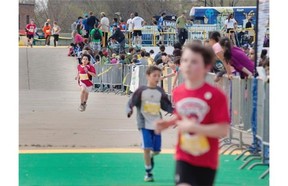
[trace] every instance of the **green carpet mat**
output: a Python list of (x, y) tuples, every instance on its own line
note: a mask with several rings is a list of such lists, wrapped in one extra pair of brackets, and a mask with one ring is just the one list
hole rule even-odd
[[(155, 158), (155, 169), (153, 170), (155, 182), (151, 183), (146, 183), (143, 181), (144, 175), (144, 171), (143, 154), (135, 153), (136, 154), (128, 153), (94, 153), (78, 154), (19, 154), (19, 185), (22, 186), (117, 186), (173, 186), (174, 168), (174, 162), (173, 155), (169, 154), (162, 154), (156, 157)], [(252, 170), (238, 170), (243, 161), (234, 161), (235, 156), (224, 155), (220, 157), (220, 167), (216, 179), (215, 186), (269, 186), (269, 176), (262, 180), (257, 179), (267, 168), (267, 166), (262, 166), (256, 167)]]

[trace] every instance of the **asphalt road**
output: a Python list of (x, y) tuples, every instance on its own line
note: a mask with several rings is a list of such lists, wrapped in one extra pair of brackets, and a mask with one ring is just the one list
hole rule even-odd
[[(137, 129), (135, 115), (129, 119), (125, 116), (125, 106), (129, 98), (125, 96), (116, 95), (112, 93), (108, 94), (91, 92), (89, 96), (87, 110), (79, 113), (78, 109), (80, 102), (80, 93), (79, 88), (74, 78), (76, 74), (76, 67), (77, 63), (75, 58), (67, 57), (68, 48), (40, 48), (19, 48), (19, 109), (19, 149), (44, 149), (97, 148), (139, 148), (140, 142), (140, 136)], [(171, 129), (163, 133), (162, 146), (167, 149), (173, 148), (176, 142), (177, 130)]]

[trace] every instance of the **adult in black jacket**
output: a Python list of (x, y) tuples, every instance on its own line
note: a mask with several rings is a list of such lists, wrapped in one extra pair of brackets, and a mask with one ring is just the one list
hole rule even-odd
[(91, 33), (89, 32), (93, 29), (96, 22), (99, 23), (100, 22), (99, 19), (95, 18), (97, 17), (93, 15), (93, 12), (89, 12), (90, 17), (88, 18), (87, 19), (87, 25), (89, 33)]
[(121, 29), (116, 26), (118, 25), (113, 25), (113, 28), (114, 32), (112, 36), (110, 36), (109, 40), (111, 39), (115, 39), (118, 43), (119, 41), (120, 47), (120, 53), (125, 53), (125, 36), (121, 30), (119, 30)]

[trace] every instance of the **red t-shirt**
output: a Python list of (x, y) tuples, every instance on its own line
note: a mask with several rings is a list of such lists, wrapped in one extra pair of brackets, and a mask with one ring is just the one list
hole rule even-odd
[(89, 65), (83, 66), (79, 64), (77, 68), (78, 70), (79, 77), (81, 82), (83, 83), (88, 87), (93, 86), (93, 82), (90, 80), (89, 76), (90, 76), (89, 74), (85, 72), (84, 68), (86, 67), (87, 68), (89, 72), (96, 73), (95, 69), (93, 65)]
[(30, 24), (26, 25), (27, 34), (30, 35), (34, 35), (36, 27), (36, 25), (34, 24)]
[[(197, 118), (201, 125), (205, 125), (219, 123), (230, 123), (228, 108), (227, 99), (225, 95), (222, 91), (215, 87), (207, 83), (205, 83), (202, 87), (194, 90), (189, 90), (185, 88), (185, 84), (182, 84), (173, 90), (173, 96), (175, 103), (175, 114), (181, 119), (182, 116), (185, 116), (189, 118), (193, 117)], [(198, 135), (200, 134), (179, 133), (178, 138), (178, 143), (176, 147), (176, 160), (181, 160), (195, 166), (207, 167), (213, 169), (217, 169), (218, 165), (218, 151), (219, 143), (217, 138), (212, 138), (204, 136)]]

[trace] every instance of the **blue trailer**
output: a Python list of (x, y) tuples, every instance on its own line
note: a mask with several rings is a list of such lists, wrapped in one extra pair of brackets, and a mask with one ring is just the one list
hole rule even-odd
[(224, 26), (224, 22), (227, 18), (227, 16), (231, 13), (233, 14), (235, 19), (237, 22), (239, 27), (245, 27), (246, 24), (249, 19), (252, 19), (252, 24), (254, 24), (255, 26), (256, 20), (256, 7), (252, 6), (248, 7), (192, 7), (190, 14), (194, 22), (194, 24), (210, 24), (217, 25), (217, 29), (221, 30), (220, 29)]

